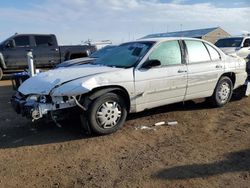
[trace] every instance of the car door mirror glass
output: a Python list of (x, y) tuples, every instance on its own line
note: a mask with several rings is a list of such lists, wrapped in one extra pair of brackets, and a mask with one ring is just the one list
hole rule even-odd
[(14, 41), (12, 40), (10, 40), (6, 42), (5, 45), (6, 48), (13, 48), (14, 46)]
[(153, 59), (151, 60), (149, 60), (144, 63), (142, 67), (142, 68), (149, 69), (153, 67), (156, 67), (161, 65), (161, 62), (159, 60)]

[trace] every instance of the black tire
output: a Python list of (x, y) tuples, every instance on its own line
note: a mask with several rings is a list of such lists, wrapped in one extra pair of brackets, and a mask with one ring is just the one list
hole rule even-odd
[(125, 102), (123, 98), (118, 95), (114, 93), (107, 93), (103, 95), (94, 100), (90, 105), (87, 114), (88, 123), (93, 133), (95, 133), (99, 135), (111, 134), (111, 133), (115, 132), (122, 127), (126, 119), (127, 115), (127, 110)]
[(2, 80), (3, 76), (3, 71), (1, 67), (0, 68), (0, 80)]
[(219, 79), (219, 80), (214, 91), (214, 93), (212, 97), (211, 98), (212, 105), (215, 107), (221, 107), (228, 103), (231, 99), (233, 91), (233, 84), (230, 78), (226, 76), (224, 76)]

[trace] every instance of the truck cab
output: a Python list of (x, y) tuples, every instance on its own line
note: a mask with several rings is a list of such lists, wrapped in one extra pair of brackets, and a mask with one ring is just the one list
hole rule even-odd
[(37, 68), (50, 67), (55, 64), (60, 63), (60, 57), (59, 50), (57, 42), (55, 35), (49, 35), (21, 34), (17, 34), (7, 39), (1, 43), (0, 47), (0, 51), (4, 58), (1, 62), (3, 68), (13, 69), (14, 70), (19, 69), (23, 69), (27, 68), (27, 52), (32, 51)]

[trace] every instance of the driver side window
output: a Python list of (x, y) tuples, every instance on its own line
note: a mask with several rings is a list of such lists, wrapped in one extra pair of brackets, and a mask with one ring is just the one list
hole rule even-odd
[(29, 36), (18, 36), (14, 38), (15, 43), (16, 47), (26, 47), (30, 46), (29, 40)]
[(158, 60), (161, 62), (161, 66), (178, 65), (182, 64), (181, 57), (181, 52), (180, 47), (178, 41), (168, 41), (160, 44), (149, 56), (149, 60)]

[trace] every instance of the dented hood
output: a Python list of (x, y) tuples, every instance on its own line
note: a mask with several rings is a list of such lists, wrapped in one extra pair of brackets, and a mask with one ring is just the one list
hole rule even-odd
[(67, 67), (69, 68), (60, 68), (41, 73), (35, 76), (30, 78), (23, 83), (19, 88), (18, 91), (25, 95), (32, 94), (39, 94), (48, 95), (52, 89), (65, 83), (82, 78), (99, 74), (103, 73), (112, 72), (120, 70), (119, 68), (96, 65), (94, 65), (86, 64), (86, 65)]

